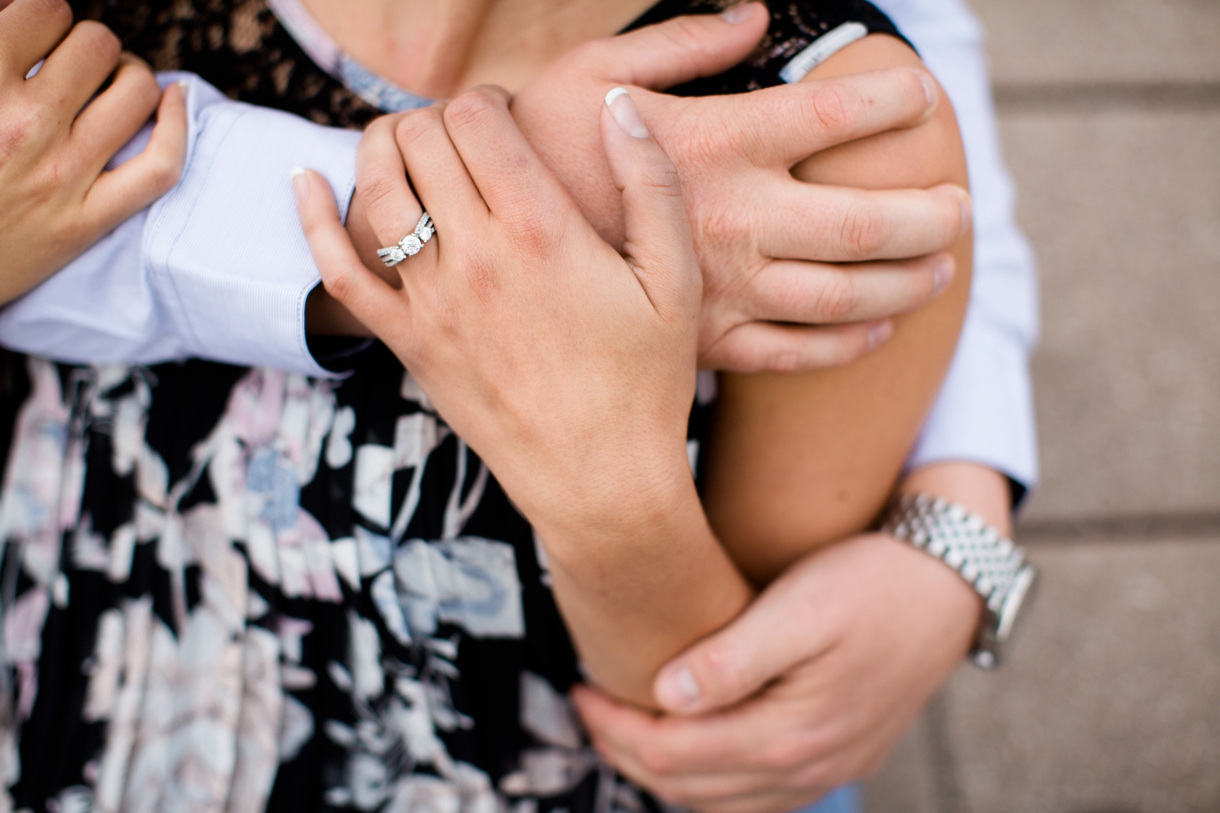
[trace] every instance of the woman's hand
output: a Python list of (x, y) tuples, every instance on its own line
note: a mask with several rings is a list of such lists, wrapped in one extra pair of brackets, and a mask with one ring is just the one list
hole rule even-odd
[[(72, 12), (64, 0), (15, 0), (0, 12), (0, 304), (24, 293), (172, 187), (180, 175), (186, 148), (186, 118), (182, 91), (174, 85), (163, 93), (149, 68), (133, 56), (121, 53), (118, 40), (106, 27), (90, 21), (72, 25)], [(145, 152), (111, 172), (104, 169), (108, 161), (139, 132), (155, 111), (158, 121)], [(45, 56), (45, 62), (34, 76), (28, 76)]]
[[(334, 203), (321, 177), (311, 172), (298, 177), (302, 220), (327, 290), (381, 338), (409, 368), (450, 425), (482, 456), (518, 505), (546, 537), (559, 538), (600, 524), (602, 533), (634, 504), (661, 499), (690, 476), (685, 450), (685, 424), (693, 397), (700, 284), (675, 169), (645, 129), (626, 92), (602, 112), (602, 138), (627, 214), (626, 259), (599, 238), (560, 183), (536, 156), (512, 122), (505, 93), (481, 88), (446, 105), (408, 114), (396, 130), (410, 178), (436, 225), (437, 237), (396, 269), (394, 285), (362, 264), (336, 217)], [(402, 180), (397, 188), (399, 222), (378, 236), (387, 246), (411, 230), (421, 211)]]
[[(751, 591), (713, 537), (699, 503), (686, 454), (686, 424), (693, 395), (701, 286), (675, 168), (648, 133), (626, 91), (609, 96), (600, 120), (604, 149), (626, 213), (626, 258), (601, 240), (556, 178), (542, 164), (513, 124), (503, 92), (481, 90), (403, 118), (396, 128), (412, 180), (439, 231), (423, 250), (397, 267), (395, 285), (362, 265), (320, 175), (305, 172), (296, 179), (302, 221), (327, 290), (396, 352), (448, 422), (486, 462), (547, 547), (554, 592), (589, 675), (610, 692), (641, 705), (652, 705), (651, 684), (657, 668), (678, 651), (725, 624), (747, 603)], [(384, 192), (381, 242), (390, 245), (413, 228), (421, 211), (400, 172)]]

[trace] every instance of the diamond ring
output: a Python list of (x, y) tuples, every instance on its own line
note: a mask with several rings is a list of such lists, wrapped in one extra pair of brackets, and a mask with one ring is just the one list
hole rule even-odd
[(424, 212), (413, 232), (402, 238), (397, 245), (379, 249), (377, 253), (387, 267), (393, 267), (421, 251), (423, 247), (435, 234), (435, 227), (429, 214)]

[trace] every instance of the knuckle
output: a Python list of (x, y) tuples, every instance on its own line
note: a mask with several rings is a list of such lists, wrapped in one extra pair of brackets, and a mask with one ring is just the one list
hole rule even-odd
[(358, 148), (358, 155), (367, 153), (372, 144), (396, 142), (398, 128), (406, 114), (382, 115), (375, 119), (366, 126)]
[(179, 180), (182, 169), (181, 161), (175, 156), (165, 152), (160, 152), (150, 156), (147, 172), (150, 184), (156, 191), (157, 195), (163, 194), (174, 186)]
[(765, 756), (765, 760), (775, 769), (790, 773), (803, 769), (810, 765), (813, 760), (813, 750), (806, 739), (798, 734), (793, 734), (781, 738), (770, 746)]
[(548, 218), (540, 217), (536, 218), (514, 218), (513, 227), (507, 236), (508, 241), (512, 244), (516, 251), (525, 256), (538, 257), (548, 255), (553, 248), (556, 241), (552, 226), (547, 222)]
[(751, 232), (749, 219), (743, 207), (736, 205), (736, 201), (720, 201), (714, 205), (710, 204), (701, 210), (701, 215), (698, 219), (697, 229), (701, 238), (705, 238), (708, 244), (713, 245), (738, 246), (743, 241), (747, 240)]
[(341, 303), (349, 302), (353, 295), (355, 283), (354, 276), (350, 269), (344, 268), (332, 268), (328, 270), (322, 268), (323, 285), (328, 294)]
[(416, 143), (440, 124), (440, 112), (433, 108), (425, 108), (408, 113), (401, 118), (394, 129), (395, 140), (404, 152), (410, 146)]
[(825, 131), (832, 133), (841, 133), (849, 129), (855, 121), (858, 99), (849, 89), (840, 83), (833, 80), (817, 87), (811, 95), (808, 110), (813, 119), (812, 124)]
[(851, 254), (861, 259), (875, 256), (885, 244), (886, 233), (884, 221), (875, 208), (863, 201), (851, 205), (844, 211), (840, 229), (840, 238), (843, 245)]
[(75, 26), (73, 34), (81, 39), (84, 46), (94, 57), (112, 65), (118, 62), (121, 52), (121, 44), (117, 36), (106, 26), (98, 22), (86, 20), (79, 23)]
[(40, 106), (29, 104), (18, 104), (5, 111), (4, 119), (0, 124), (0, 158), (7, 158), (22, 152), (38, 139), (45, 127), (49, 117), (48, 112)]
[(709, 39), (702, 30), (702, 21), (695, 17), (679, 17), (669, 21), (664, 25), (660, 27), (660, 33), (677, 49), (694, 57), (705, 55), (711, 50), (709, 46)]
[(376, 206), (388, 200), (392, 194), (395, 184), (390, 175), (383, 170), (375, 168), (368, 168), (357, 180), (356, 191), (363, 204), (367, 206)]
[(470, 252), (462, 261), (462, 267), (467, 286), (474, 295), (482, 301), (493, 301), (498, 297), (499, 283), (496, 264), (492, 258), (483, 252)]
[(130, 89), (133, 96), (133, 103), (143, 109), (150, 111), (155, 110), (162, 96), (162, 91), (151, 70), (148, 66), (141, 62), (133, 60), (127, 63), (120, 69), (124, 79)]
[(658, 778), (667, 778), (675, 772), (675, 761), (668, 752), (660, 748), (652, 746), (644, 746), (637, 756), (640, 763), (649, 774)]
[(650, 161), (638, 169), (638, 181), (642, 187), (660, 192), (671, 197), (678, 197), (682, 196), (681, 181), (677, 168), (667, 160)]
[(34, 11), (39, 20), (43, 20), (48, 27), (55, 26), (65, 31), (71, 24), (73, 17), (72, 9), (66, 0), (36, 0)]
[(859, 295), (850, 277), (850, 272), (841, 271), (830, 274), (818, 293), (815, 310), (819, 322), (836, 323), (847, 320), (854, 312), (858, 304)]
[(804, 356), (796, 346), (788, 344), (772, 350), (766, 363), (766, 369), (771, 372), (780, 373), (793, 373), (802, 371), (805, 366), (802, 362)]
[(691, 166), (713, 166), (719, 161), (723, 161), (724, 153), (720, 129), (716, 127), (695, 127), (691, 126), (683, 129), (679, 138), (674, 141), (680, 151), (683, 161)]
[(462, 94), (449, 103), (445, 108), (444, 119), (446, 126), (452, 129), (462, 129), (477, 126), (491, 115), (496, 105), (496, 97), (490, 90), (479, 88)]

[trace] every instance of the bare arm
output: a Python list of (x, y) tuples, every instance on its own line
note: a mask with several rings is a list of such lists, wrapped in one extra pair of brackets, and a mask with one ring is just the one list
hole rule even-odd
[[(889, 496), (952, 358), (968, 298), (972, 244), (967, 231), (951, 249), (957, 270), (945, 294), (922, 308), (896, 318), (893, 338), (873, 353), (846, 366), (792, 375), (723, 375), (705, 503), (710, 520), (726, 549), (755, 583), (764, 584), (809, 550), (866, 529)], [(920, 126), (879, 135), (819, 154), (798, 165), (794, 173), (805, 181), (871, 188), (928, 187), (945, 182), (966, 185), (965, 161), (951, 105), (942, 97), (930, 120)], [(875, 35), (848, 47), (819, 67), (810, 79), (887, 67), (920, 66), (916, 54), (896, 39)], [(870, 223), (865, 219), (857, 225), (858, 240), (868, 244)]]
[[(483, 435), (490, 409), (480, 414), (468, 395), (486, 386), (459, 382), (455, 370), (484, 367), (489, 377), (499, 374), (483, 360), (501, 353), (521, 326), (501, 325), (496, 345), (444, 365), (447, 375), (426, 381), (428, 362), (422, 357), (447, 343), (439, 336), (405, 335), (406, 316), (365, 312), (362, 316), (423, 380), (448, 421), (479, 451), (539, 533), (551, 560), (557, 598), (592, 677), (609, 691), (641, 705), (652, 705), (651, 678), (668, 656), (732, 619), (746, 604), (751, 593), (720, 547), (696, 501), (679, 443), (682, 420), (660, 436), (648, 434), (651, 396), (626, 413), (614, 408), (622, 396), (611, 397), (585, 430), (555, 427), (527, 431), (530, 442)], [(339, 274), (314, 247), (328, 289), (354, 311), (381, 298), (397, 299), (413, 310), (429, 298), (415, 288), (429, 278), (416, 257), (396, 288), (353, 261)], [(553, 412), (556, 393), (572, 392), (588, 363), (574, 358), (564, 364), (564, 381), (553, 388), (534, 389), (518, 375), (498, 388), (496, 413)], [(943, 371), (936, 363), (914, 375), (923, 404), (894, 403), (910, 429), (877, 445), (893, 459), (894, 472), (878, 474), (880, 495), (887, 493)], [(556, 346), (542, 341), (544, 325), (589, 305), (578, 297), (563, 300), (554, 286), (534, 294), (541, 301), (564, 304), (561, 312), (520, 304), (531, 352), (565, 344), (579, 353), (584, 327), (569, 326)], [(398, 137), (410, 174), (440, 226), (444, 253), (446, 220), (438, 215), (420, 178), (429, 170), (419, 165), (437, 148), (420, 144), (420, 117), (433, 114), (414, 114), (401, 121)], [(452, 104), (443, 116), (450, 135), (472, 156), (507, 132), (508, 121), (479, 132), (464, 104)], [(588, 447), (589, 438), (620, 422), (632, 431), (632, 441), (607, 458)], [(420, 211), (404, 181), (399, 181), (397, 211), (411, 221)], [(861, 421), (862, 431), (893, 419), (893, 410), (882, 409)], [(956, 321), (940, 338), (946, 363), (956, 336)], [(649, 387), (634, 375), (620, 384), (625, 392), (639, 394)], [(469, 311), (462, 316), (462, 325), (487, 323), (488, 315)], [(539, 212), (540, 196), (528, 216), (531, 221), (565, 219)], [(810, 400), (796, 401), (790, 420), (808, 415)], [(462, 387), (466, 397), (451, 396), (447, 410), (442, 388)], [(359, 293), (348, 277), (379, 290), (381, 294)], [(558, 464), (569, 469), (564, 477), (546, 474)], [(790, 442), (764, 436), (758, 442), (783, 446)], [(520, 368), (522, 361), (501, 359), (502, 368)], [(912, 345), (929, 340), (911, 329)], [(849, 459), (855, 450), (848, 446), (835, 451)], [(608, 354), (609, 343), (587, 353)], [(851, 182), (846, 170), (834, 181)], [(465, 160), (475, 175), (478, 160)], [(571, 441), (556, 447), (556, 438)]]

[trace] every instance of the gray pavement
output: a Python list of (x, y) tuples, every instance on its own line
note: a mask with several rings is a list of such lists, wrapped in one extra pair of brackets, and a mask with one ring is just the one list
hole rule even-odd
[(995, 675), (962, 667), (865, 791), (869, 813), (1177, 813), (1218, 813), (1220, 803), (1220, 0), (972, 0), (987, 27), (1005, 150), (1020, 192), (1019, 217), (1040, 256), (1044, 339), (1033, 364), (1044, 477), (1022, 520), (1020, 533), (1046, 572), (1039, 603), (1012, 662)]

